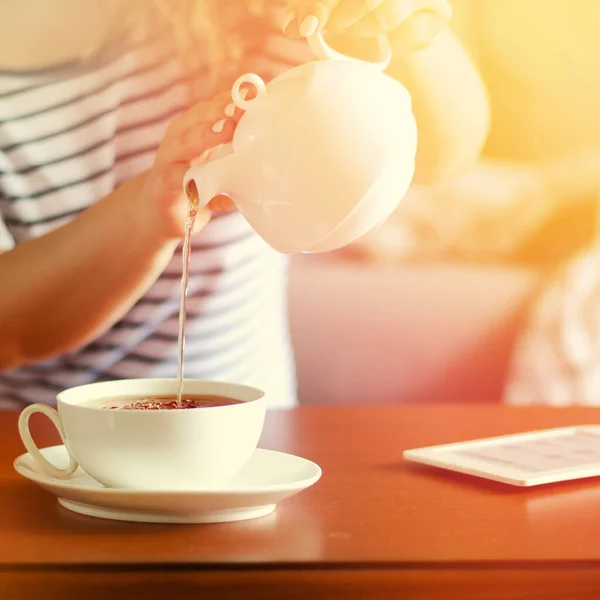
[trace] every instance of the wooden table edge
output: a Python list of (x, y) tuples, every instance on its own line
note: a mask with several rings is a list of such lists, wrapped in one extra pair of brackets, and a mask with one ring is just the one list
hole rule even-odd
[(163, 597), (215, 599), (232, 598), (273, 598), (291, 600), (311, 598), (343, 598), (347, 600), (374, 600), (396, 598), (415, 600), (443, 598), (447, 600), (475, 597), (479, 600), (530, 600), (534, 598), (571, 598), (595, 600), (600, 597), (600, 564), (570, 564), (548, 565), (508, 564), (491, 567), (487, 564), (458, 567), (454, 565), (432, 568), (420, 568), (393, 566), (381, 567), (354, 567), (346, 565), (307, 568), (283, 566), (279, 568), (256, 566), (210, 568), (188, 565), (165, 569), (163, 565), (148, 565), (116, 568), (110, 565), (86, 567), (0, 569), (0, 598), (7, 600), (82, 598), (89, 600), (109, 598), (113, 600), (135, 596), (148, 598)]

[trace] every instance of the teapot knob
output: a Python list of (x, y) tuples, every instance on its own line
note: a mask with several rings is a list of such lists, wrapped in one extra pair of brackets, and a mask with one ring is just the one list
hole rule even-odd
[[(257, 75), (252, 73), (248, 73), (239, 77), (235, 82), (232, 89), (232, 99), (235, 105), (242, 110), (247, 110), (256, 99), (267, 94), (267, 87), (263, 80)], [(256, 97), (252, 99), (246, 99), (241, 90), (241, 86), (247, 83), (252, 84), (256, 90)]]
[(365, 61), (342, 54), (334, 50), (326, 41), (321, 31), (319, 30), (307, 38), (307, 42), (310, 49), (317, 59), (322, 60), (341, 59), (362, 62), (366, 62), (382, 71), (388, 67), (392, 58), (393, 52), (387, 35), (380, 35), (376, 37), (379, 53), (379, 59), (376, 61)]

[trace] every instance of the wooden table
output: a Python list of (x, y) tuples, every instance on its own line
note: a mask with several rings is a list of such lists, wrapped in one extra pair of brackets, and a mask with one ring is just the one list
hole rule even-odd
[[(16, 432), (17, 414), (0, 412), (0, 596), (3, 600), (39, 598), (105, 599), (154, 597), (187, 598), (334, 598), (355, 599), (400, 598), (419, 599), (454, 598), (505, 599), (600, 598), (600, 479), (533, 489), (520, 489), (402, 462), (401, 451), (406, 448), (547, 427), (600, 422), (600, 409), (571, 409), (456, 406), (430, 407), (310, 407), (269, 414), (262, 446), (304, 455), (322, 465), (324, 476), (316, 486), (282, 503), (272, 516), (236, 524), (177, 526), (119, 523), (78, 516), (59, 507), (52, 496), (16, 475), (11, 462), (23, 450)], [(36, 422), (37, 440), (45, 445), (57, 442), (48, 425)]]

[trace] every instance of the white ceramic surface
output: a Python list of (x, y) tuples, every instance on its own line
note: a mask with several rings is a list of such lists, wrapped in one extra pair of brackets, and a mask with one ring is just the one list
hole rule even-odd
[[(370, 231), (390, 215), (404, 196), (413, 178), (417, 139), (417, 132), (408, 91), (396, 80), (381, 72), (390, 57), (373, 64), (337, 56), (333, 59), (313, 61), (284, 72), (267, 85), (255, 74), (242, 75), (233, 86), (232, 97), (237, 106), (246, 111), (237, 126), (232, 143), (222, 148), (206, 162), (193, 166), (185, 176), (184, 186), (191, 199), (203, 207), (218, 193), (231, 197), (255, 231), (276, 250), (287, 254), (328, 251), (348, 244)], [(242, 84), (250, 84), (257, 90), (256, 98), (246, 100), (239, 94)], [(311, 47), (326, 47), (320, 37), (320, 44), (311, 43)]]
[[(266, 406), (263, 392), (254, 388), (230, 383), (186, 380), (183, 392), (189, 394), (216, 394), (243, 401), (232, 405), (182, 410), (138, 411), (111, 410), (85, 405), (91, 401), (128, 396), (172, 395), (177, 391), (177, 379), (140, 379), (91, 384), (66, 390), (57, 395), (58, 416), (54, 409), (45, 405), (33, 405), (22, 412), (19, 421), (19, 429), (26, 448), (47, 475), (57, 478), (69, 478), (79, 464), (95, 479), (108, 487), (140, 489), (199, 489), (221, 484), (236, 474), (248, 460), (256, 448), (263, 428)], [(42, 412), (53, 420), (72, 458), (66, 468), (57, 469), (43, 459), (28, 432), (28, 418), (35, 412)]]
[[(242, 470), (225, 484), (217, 488), (199, 491), (143, 490), (113, 489), (107, 488), (91, 477), (80, 467), (69, 480), (54, 478), (43, 473), (31, 455), (25, 454), (15, 459), (14, 466), (18, 473), (55, 495), (62, 506), (71, 511), (90, 516), (116, 520), (164, 523), (211, 523), (237, 521), (259, 517), (271, 513), (279, 502), (313, 485), (321, 476), (321, 470), (315, 463), (296, 456), (269, 450), (257, 449)], [(69, 456), (63, 445), (41, 449), (42, 455), (59, 468), (66, 468), (69, 463)]]

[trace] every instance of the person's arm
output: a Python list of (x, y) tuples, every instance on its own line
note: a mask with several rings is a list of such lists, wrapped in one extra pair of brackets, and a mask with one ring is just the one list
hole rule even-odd
[(392, 260), (433, 255), (483, 259), (505, 259), (520, 254), (527, 256), (560, 254), (560, 248), (578, 242), (583, 243), (598, 227), (596, 206), (600, 185), (600, 149), (592, 149), (536, 163), (482, 159), (460, 176), (431, 186), (415, 186), (386, 224), (355, 246), (353, 252), (380, 260)]
[[(94, 339), (125, 314), (156, 279), (171, 258), (178, 241), (183, 235), (187, 202), (182, 192), (181, 183), (190, 161), (201, 154), (205, 149), (231, 140), (234, 124), (231, 118), (221, 134), (214, 134), (210, 127), (221, 118), (228, 98), (223, 96), (214, 101), (199, 104), (173, 122), (159, 149), (154, 166), (150, 171), (126, 183), (64, 226), (42, 237), (28, 241), (0, 255), (0, 369), (9, 369), (67, 352)], [(210, 211), (202, 210), (197, 216), (197, 230), (210, 220)]]
[[(418, 147), (416, 159), (416, 169), (413, 183), (423, 185), (443, 180), (457, 174), (475, 162), (480, 153), (488, 132), (489, 122), (489, 109), (487, 96), (483, 82), (465, 50), (449, 30), (444, 29), (436, 36), (428, 47), (419, 51), (407, 54), (397, 51), (387, 72), (403, 83), (411, 94), (413, 109), (418, 128)], [(390, 38), (393, 44), (403, 47), (404, 41), (392, 34)]]
[(0, 368), (7, 369), (68, 351), (94, 338), (121, 317), (154, 281), (172, 256), (176, 243), (160, 237), (143, 204), (139, 201), (143, 177), (129, 182), (66, 225), (42, 237), (28, 241), (0, 255), (0, 279), (2, 283), (0, 308)]

